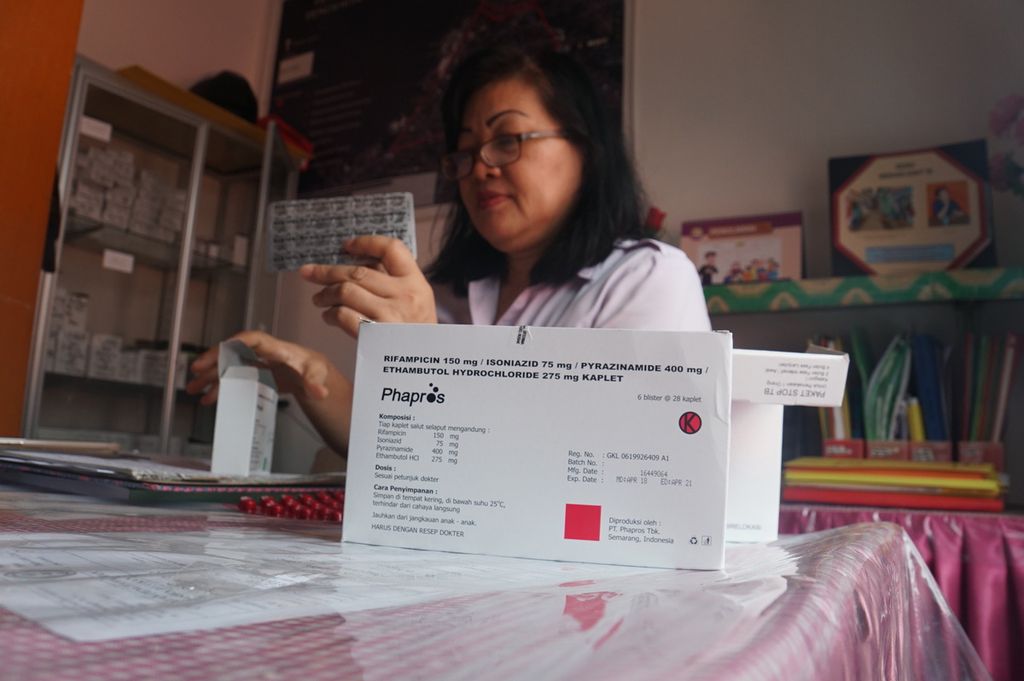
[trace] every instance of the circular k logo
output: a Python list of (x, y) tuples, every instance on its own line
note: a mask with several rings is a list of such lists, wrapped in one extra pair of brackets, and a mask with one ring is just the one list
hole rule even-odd
[(683, 414), (679, 420), (679, 426), (683, 433), (688, 434), (695, 434), (701, 429), (702, 423), (701, 417), (695, 412), (690, 411)]

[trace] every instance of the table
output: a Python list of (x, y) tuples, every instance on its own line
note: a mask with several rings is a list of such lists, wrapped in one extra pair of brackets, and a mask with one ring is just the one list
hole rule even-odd
[(724, 571), (659, 570), (439, 553), (339, 544), (339, 528), (320, 523), (249, 516), (225, 507), (148, 508), (0, 487), (0, 677), (16, 679), (206, 678), (416, 679), (988, 679), (988, 674), (906, 533), (893, 524), (864, 524), (786, 538), (770, 544), (728, 546)]
[(780, 534), (793, 534), (826, 530), (856, 523), (875, 522), (896, 523), (906, 531), (931, 571), (952, 610), (958, 617), (987, 667), (997, 681), (1010, 681), (1024, 674), (1024, 516), (1017, 515), (832, 506), (811, 504), (783, 504), (780, 513)]

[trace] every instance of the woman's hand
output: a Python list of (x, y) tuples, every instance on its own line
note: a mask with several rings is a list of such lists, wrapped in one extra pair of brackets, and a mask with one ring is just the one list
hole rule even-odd
[[(243, 331), (232, 338), (249, 346), (266, 367), (272, 371), (280, 394), (292, 393), (301, 398), (320, 400), (328, 396), (327, 380), (332, 366), (324, 355), (299, 345), (283, 341), (261, 331)], [(213, 347), (194, 360), (191, 366), (194, 377), (186, 386), (186, 391), (191, 394), (204, 393), (200, 401), (202, 405), (211, 405), (216, 401), (218, 392), (218, 347)]]
[[(323, 354), (296, 344), (283, 341), (261, 331), (245, 331), (233, 337), (249, 346), (266, 367), (272, 371), (279, 393), (292, 393), (306, 415), (329, 447), (340, 454), (346, 452), (350, 427), (352, 403), (352, 385)], [(215, 347), (204, 353), (192, 363), (191, 368), (195, 376), (185, 388), (191, 394), (204, 393), (200, 403), (207, 406), (217, 401), (219, 375), (217, 366), (219, 349)]]
[(345, 251), (352, 255), (369, 257), (379, 261), (376, 266), (352, 265), (304, 265), (299, 272), (305, 280), (324, 286), (313, 298), (314, 304), (324, 309), (322, 316), (325, 322), (340, 328), (353, 337), (357, 336), (360, 322), (364, 320), (383, 322), (436, 323), (437, 319), (433, 291), (411, 253), (400, 240), (382, 236), (364, 236), (354, 238), (345, 244)]

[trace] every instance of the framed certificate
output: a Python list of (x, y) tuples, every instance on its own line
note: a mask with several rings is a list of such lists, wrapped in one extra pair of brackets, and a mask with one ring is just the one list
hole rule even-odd
[(987, 183), (987, 155), (985, 142), (981, 140), (914, 151), (831, 159), (829, 165), (833, 254), (833, 274), (903, 274), (995, 264)]

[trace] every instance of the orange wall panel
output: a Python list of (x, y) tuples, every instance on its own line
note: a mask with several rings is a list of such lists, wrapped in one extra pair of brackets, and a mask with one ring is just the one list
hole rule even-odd
[(73, 64), (83, 0), (48, 0), (44, 2), (3, 2), (0, 8), (0, 81), (3, 85), (3, 100), (0, 104), (0, 237), (3, 245), (0, 249), (0, 436), (20, 434), (37, 287), (64, 112)]

